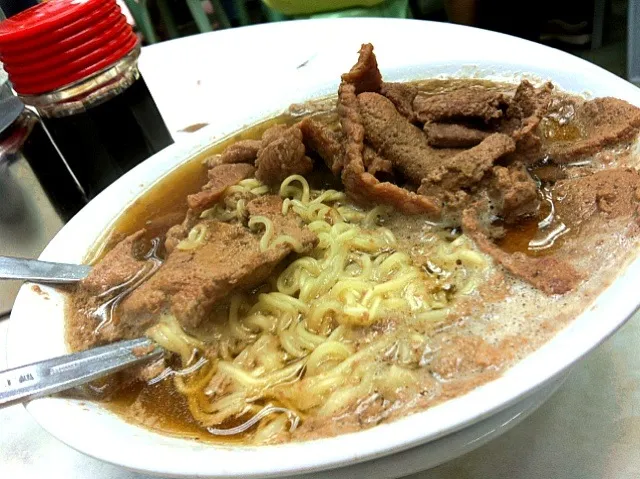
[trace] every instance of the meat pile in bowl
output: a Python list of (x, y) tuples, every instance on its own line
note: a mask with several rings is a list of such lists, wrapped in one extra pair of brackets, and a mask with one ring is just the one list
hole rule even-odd
[(556, 91), (551, 83), (535, 86), (525, 79), (516, 85), (457, 79), (401, 83), (384, 83), (371, 45), (363, 45), (357, 63), (342, 78), (337, 97), (293, 106), (288, 114), (249, 129), (214, 155), (170, 174), (128, 210), (115, 226), (106, 253), (69, 298), (67, 332), (72, 350), (147, 334), (167, 350), (166, 358), (149, 368), (112, 379), (102, 393), (118, 411), (134, 421), (170, 433), (259, 444), (308, 439), (358, 430), (438, 404), (492, 379), (547, 340), (583, 310), (633, 258), (637, 249), (640, 185), (634, 141), (640, 128), (640, 109), (616, 98), (585, 99)]

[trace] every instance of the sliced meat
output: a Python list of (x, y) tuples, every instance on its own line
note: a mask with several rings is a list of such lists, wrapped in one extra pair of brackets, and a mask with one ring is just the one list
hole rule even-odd
[(448, 92), (430, 96), (417, 95), (413, 103), (413, 109), (418, 120), (423, 123), (440, 122), (449, 122), (460, 120), (478, 119), (486, 123), (503, 117), (503, 110), (507, 105), (507, 100), (503, 94), (469, 87), (465, 87)]
[(140, 230), (121, 241), (112, 249), (93, 267), (89, 275), (80, 283), (80, 287), (88, 293), (92, 295), (101, 295), (116, 287), (125, 283), (135, 277), (138, 273), (144, 269), (146, 262), (142, 257), (146, 248), (143, 239), (145, 234), (145, 230)]
[(362, 92), (379, 92), (382, 84), (382, 77), (377, 64), (377, 60), (373, 51), (373, 45), (369, 43), (361, 46), (357, 63), (353, 66), (349, 72), (342, 75), (342, 82), (354, 85), (356, 95)]
[(490, 184), (489, 193), (496, 210), (506, 223), (513, 223), (523, 217), (534, 215), (538, 210), (540, 203), (538, 193), (538, 186), (526, 169), (522, 164), (514, 164), (507, 167), (497, 166), (493, 167), (493, 177)]
[(436, 218), (440, 213), (442, 207), (436, 200), (415, 194), (388, 182), (381, 183), (372, 175), (366, 172), (363, 161), (364, 141), (364, 129), (358, 108), (358, 100), (356, 94), (356, 86), (344, 82), (339, 86), (338, 101), (338, 111), (345, 140), (345, 165), (342, 173), (342, 177), (346, 192), (356, 201), (366, 203), (388, 204), (394, 206), (398, 211), (408, 214), (427, 214)]
[(424, 131), (427, 136), (429, 146), (444, 148), (466, 148), (475, 146), (488, 137), (491, 133), (474, 128), (459, 124), (441, 123), (428, 123), (424, 125)]
[(255, 199), (249, 202), (246, 207), (246, 210), (249, 216), (263, 216), (267, 217), (273, 221), (281, 218), (297, 228), (301, 227), (302, 224), (297, 216), (293, 214), (283, 215), (282, 212), (283, 201), (278, 195), (267, 195)]
[(406, 83), (393, 83), (383, 82), (380, 89), (380, 93), (392, 102), (400, 114), (412, 122), (416, 121), (416, 116), (413, 110), (413, 102), (418, 93), (418, 89), (415, 87)]
[(147, 260), (145, 256), (149, 251), (150, 243), (144, 240), (146, 230), (140, 230), (119, 243), (94, 266), (89, 276), (79, 283), (72, 302), (74, 310), (84, 312), (84, 315), (72, 315), (70, 319), (72, 327), (68, 330), (67, 339), (74, 349), (86, 349), (93, 346), (125, 338), (133, 338), (143, 336), (148, 323), (136, 321), (124, 328), (117, 328), (113, 323), (118, 321), (114, 316), (112, 308), (133, 288), (155, 270), (160, 262)]
[(186, 214), (183, 223), (172, 226), (167, 232), (165, 236), (165, 247), (167, 254), (171, 253), (178, 243), (187, 237), (190, 230), (199, 222), (200, 212), (189, 209)]
[(507, 123), (511, 120), (518, 120), (521, 124), (514, 124), (515, 128), (512, 128), (514, 132), (528, 120), (533, 121), (539, 121), (544, 115), (548, 109), (553, 89), (553, 85), (549, 82), (545, 83), (539, 88), (534, 87), (528, 80), (522, 80), (518, 86), (514, 95), (508, 106), (506, 117)]
[(553, 85), (547, 81), (541, 88), (536, 88), (528, 81), (523, 79), (517, 88), (515, 94), (508, 107), (504, 120), (499, 127), (500, 131), (513, 137), (516, 142), (516, 158), (529, 164), (538, 160), (543, 156), (541, 139), (538, 131), (538, 127), (550, 104)]
[(300, 121), (300, 129), (302, 132), (304, 143), (308, 149), (315, 151), (323, 160), (333, 174), (338, 175), (342, 169), (344, 161), (344, 155), (341, 140), (337, 134), (332, 131), (325, 125), (318, 121), (308, 117)]
[(382, 181), (388, 181), (393, 178), (393, 164), (379, 155), (374, 149), (367, 145), (366, 144), (363, 153), (363, 162), (367, 172)]
[[(200, 324), (207, 316), (215, 304), (233, 292), (253, 288), (264, 282), (276, 266), (292, 251), (292, 247), (284, 242), (261, 252), (260, 245), (261, 233), (255, 234), (242, 225), (213, 221), (204, 221), (198, 224), (206, 231), (203, 242), (194, 248), (185, 250), (175, 249), (155, 274), (122, 301), (117, 329), (130, 329), (132, 324), (150, 323), (163, 312), (171, 312), (185, 328), (193, 328)], [(285, 217), (279, 212), (280, 219), (274, 212), (272, 219), (277, 234), (287, 234), (297, 238), (307, 253), (317, 241), (314, 234), (299, 226), (294, 215)]]
[(273, 185), (281, 183), (287, 177), (294, 174), (307, 175), (313, 168), (313, 161), (305, 155), (305, 147), (302, 140), (303, 136), (300, 128), (296, 125), (289, 127), (278, 125), (265, 131), (262, 138), (262, 145), (258, 153), (256, 164), (257, 170), (255, 174), (256, 178), (267, 184)]
[(366, 140), (385, 158), (391, 162), (405, 176), (407, 180), (415, 184), (420, 184), (421, 180), (443, 163), (446, 158), (452, 156), (452, 152), (448, 150), (437, 150), (430, 147), (424, 134), (419, 128), (412, 124), (398, 112), (392, 102), (380, 94), (367, 92), (357, 96), (359, 111), (364, 128)]
[(271, 220), (274, 230), (273, 240), (282, 235), (290, 236), (294, 238), (303, 245), (305, 250), (310, 250), (316, 243), (317, 239), (316, 235), (305, 227), (299, 216), (290, 211), (286, 216), (282, 214), (283, 201), (278, 195), (267, 195), (255, 199), (249, 202), (246, 207), (249, 217), (256, 216), (263, 216)]
[(569, 162), (578, 158), (591, 155), (605, 148), (634, 139), (640, 129), (640, 109), (620, 99), (605, 97), (586, 102), (576, 107), (574, 121), (582, 132), (583, 138), (576, 141), (558, 142), (551, 143), (549, 152), (554, 161), (561, 163)]
[(627, 217), (637, 216), (640, 197), (640, 174), (635, 170), (630, 169), (614, 168), (615, 169), (602, 170), (586, 176), (563, 180), (556, 183), (554, 190), (556, 199), (555, 204), (556, 210), (560, 218), (568, 224), (577, 226), (595, 215), (601, 215), (606, 218)]
[(469, 188), (479, 183), (491, 169), (495, 161), (501, 157), (515, 150), (515, 143), (508, 135), (496, 133), (488, 137), (475, 147), (458, 154), (432, 170), (423, 180), (418, 192), (422, 194), (430, 194), (434, 189), (448, 191), (454, 191), (464, 188)]
[(224, 193), (228, 187), (235, 185), (242, 180), (253, 176), (255, 171), (254, 166), (247, 164), (239, 163), (237, 164), (225, 164), (216, 166), (208, 171), (209, 182), (205, 185), (199, 193), (194, 194), (187, 196), (187, 203), (190, 209), (198, 211), (202, 211), (213, 206), (220, 198)]
[(263, 132), (261, 139), (261, 148), (279, 139), (289, 130), (290, 126), (283, 124), (277, 124), (270, 127)]
[(221, 155), (216, 155), (209, 160), (208, 165), (210, 168), (222, 164), (246, 163), (253, 164), (257, 157), (258, 151), (261, 145), (261, 140), (240, 140), (227, 147)]
[(474, 208), (468, 208), (463, 213), (462, 226), (465, 233), (474, 241), (481, 251), (493, 257), (495, 261), (504, 267), (507, 271), (529, 283), (546, 294), (563, 294), (574, 289), (583, 278), (570, 264), (552, 256), (536, 257), (531, 257), (519, 252), (510, 254), (502, 250), (492, 242), (482, 230), (478, 218), (478, 211)]

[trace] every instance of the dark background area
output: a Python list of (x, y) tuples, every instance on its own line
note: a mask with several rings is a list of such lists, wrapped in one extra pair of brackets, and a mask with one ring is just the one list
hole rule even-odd
[[(409, 16), (418, 19), (460, 23), (513, 35), (564, 50), (597, 64), (617, 75), (640, 83), (640, 0), (539, 0), (532, 2), (513, 0), (408, 0), (410, 7)], [(283, 15), (275, 14), (260, 0), (202, 0), (202, 4), (213, 29), (225, 28), (226, 23), (218, 13), (222, 11), (232, 27), (242, 24), (240, 9), (244, 14), (244, 23), (252, 24), (287, 19)], [(182, 36), (200, 33), (185, 0), (164, 0), (177, 27), (177, 35)], [(146, 5), (159, 42), (170, 38), (159, 11), (159, 0), (138, 1), (134, 5)], [(35, 3), (39, 0), (0, 0), (0, 8), (9, 16)], [(388, 4), (403, 0), (385, 0)], [(134, 0), (121, 0), (131, 5)], [(636, 16), (629, 15), (629, 8)], [(627, 24), (630, 17), (633, 24)]]
[[(410, 16), (417, 19), (463, 23), (516, 36), (564, 50), (593, 62), (622, 77), (627, 78), (627, 20), (629, 3), (639, 0), (538, 0), (534, 3), (514, 0), (410, 0)], [(243, 1), (251, 23), (260, 23), (273, 20), (261, 0), (223, 0), (220, 4), (227, 14), (233, 27), (239, 25), (234, 6)], [(198, 33), (182, 0), (170, 0), (171, 8), (183, 34)], [(162, 32), (162, 26), (152, 0), (149, 4), (154, 21)], [(210, 16), (214, 29), (222, 26), (216, 20), (215, 6)]]
[[(473, 25), (482, 28), (516, 36), (564, 50), (597, 64), (617, 75), (627, 78), (627, 21), (629, 4), (629, 0), (538, 0), (534, 2), (527, 2), (508, 0), (476, 0), (477, 11)], [(450, 20), (443, 10), (430, 11), (424, 6), (433, 5), (433, 0), (414, 0), (412, 4), (416, 17), (441, 21)], [(635, 18), (636, 23), (640, 23), (640, 18)]]

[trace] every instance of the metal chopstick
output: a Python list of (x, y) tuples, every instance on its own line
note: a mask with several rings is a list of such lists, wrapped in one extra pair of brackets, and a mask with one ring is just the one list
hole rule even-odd
[(0, 280), (4, 279), (23, 280), (41, 283), (59, 284), (72, 283), (82, 280), (88, 275), (91, 270), (91, 266), (83, 265), (54, 263), (30, 259), (0, 256)]
[(84, 384), (91, 381), (134, 365), (140, 364), (153, 359), (158, 359), (163, 355), (163, 350), (147, 337), (120, 342), (31, 364), (0, 372), (0, 408), (52, 394)]

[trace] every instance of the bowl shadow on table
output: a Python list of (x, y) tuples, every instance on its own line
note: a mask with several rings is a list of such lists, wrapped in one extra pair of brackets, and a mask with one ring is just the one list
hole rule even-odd
[(564, 384), (551, 399), (515, 428), (487, 444), (459, 458), (427, 471), (409, 477), (413, 479), (463, 479), (480, 478), (503, 479), (528, 478), (553, 478), (574, 479), (615, 477), (619, 479), (636, 478), (640, 465), (640, 456), (636, 450), (640, 440), (640, 356), (636, 354), (640, 339), (640, 314), (636, 314), (620, 331), (575, 367)]

